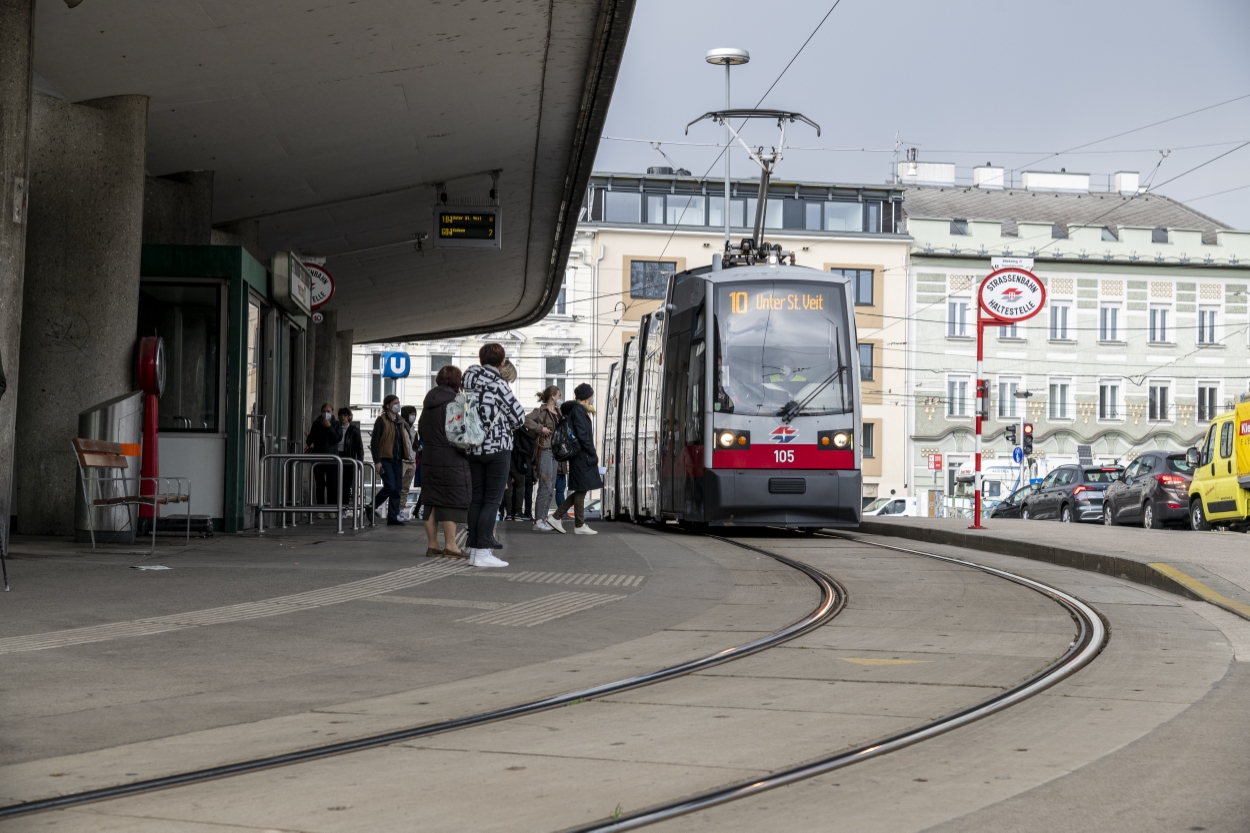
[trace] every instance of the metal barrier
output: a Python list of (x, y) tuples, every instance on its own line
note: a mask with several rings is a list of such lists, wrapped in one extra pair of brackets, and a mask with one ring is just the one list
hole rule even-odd
[[(342, 534), (344, 511), (352, 511), (353, 529), (362, 529), (365, 523), (364, 471), (369, 470), (371, 490), (376, 490), (375, 471), (360, 461), (331, 454), (317, 454), (273, 453), (261, 457), (258, 475), (260, 500), (256, 506), (258, 532), (264, 532), (264, 513), (282, 515), (282, 528), (298, 525), (298, 516), (307, 515), (310, 524), (314, 513), (333, 513), (337, 521), (337, 533)], [(337, 467), (336, 504), (314, 505), (315, 494), (312, 485), (312, 468), (317, 465), (333, 465)], [(267, 475), (270, 461), (278, 461), (277, 469), (278, 485), (276, 503), (265, 505)], [(303, 504), (298, 496), (297, 487), (300, 483), (300, 464), (307, 464), (308, 504)], [(351, 503), (343, 504), (343, 477), (346, 468), (352, 472), (354, 488)], [(376, 526), (376, 517), (368, 519), (371, 525)]]

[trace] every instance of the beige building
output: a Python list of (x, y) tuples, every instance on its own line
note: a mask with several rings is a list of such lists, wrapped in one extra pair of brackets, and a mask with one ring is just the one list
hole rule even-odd
[[(907, 365), (906, 286), (910, 238), (895, 229), (902, 224), (902, 188), (893, 186), (864, 186), (773, 181), (765, 214), (765, 239), (795, 253), (797, 265), (841, 273), (850, 279), (854, 290), (858, 342), (862, 367), (863, 423), (862, 429), (864, 497), (908, 493), (910, 469), (906, 466), (907, 416), (904, 369)], [(592, 265), (594, 354), (591, 369), (597, 389), (606, 386), (610, 365), (621, 357), (623, 345), (637, 335), (641, 317), (659, 306), (668, 273), (710, 264), (724, 246), (723, 185), (654, 169), (646, 175), (594, 174), (569, 262)], [(745, 225), (754, 220), (758, 181), (733, 182), (730, 205), (731, 239), (736, 243), (752, 233)]]

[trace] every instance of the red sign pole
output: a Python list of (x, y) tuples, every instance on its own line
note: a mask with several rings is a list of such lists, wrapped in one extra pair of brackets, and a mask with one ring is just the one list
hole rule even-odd
[(981, 523), (982, 477), (982, 439), (983, 417), (987, 395), (984, 378), (983, 357), (984, 332), (986, 323), (978, 302), (976, 365), (976, 386), (977, 408), (975, 416), (975, 440), (974, 509), (974, 523), (969, 529), (984, 529)]

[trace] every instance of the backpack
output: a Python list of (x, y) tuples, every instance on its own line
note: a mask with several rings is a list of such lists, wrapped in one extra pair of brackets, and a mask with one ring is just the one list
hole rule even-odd
[(477, 407), (477, 397), (462, 390), (446, 405), (445, 432), (449, 444), (459, 449), (466, 450), (482, 444), (485, 439), (485, 433)]
[(573, 428), (571, 415), (561, 421), (552, 437), (551, 444), (552, 454), (556, 461), (563, 462), (570, 460), (578, 454), (581, 449)]
[(537, 445), (536, 441), (523, 427), (514, 431), (514, 440), (512, 456), (512, 469), (522, 474), (529, 474), (533, 466), (533, 462)]

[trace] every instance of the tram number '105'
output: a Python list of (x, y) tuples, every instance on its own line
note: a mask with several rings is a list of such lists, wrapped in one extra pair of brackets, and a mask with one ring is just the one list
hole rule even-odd
[(778, 449), (774, 451), (775, 462), (780, 463), (793, 463), (795, 460), (794, 450), (782, 450)]

